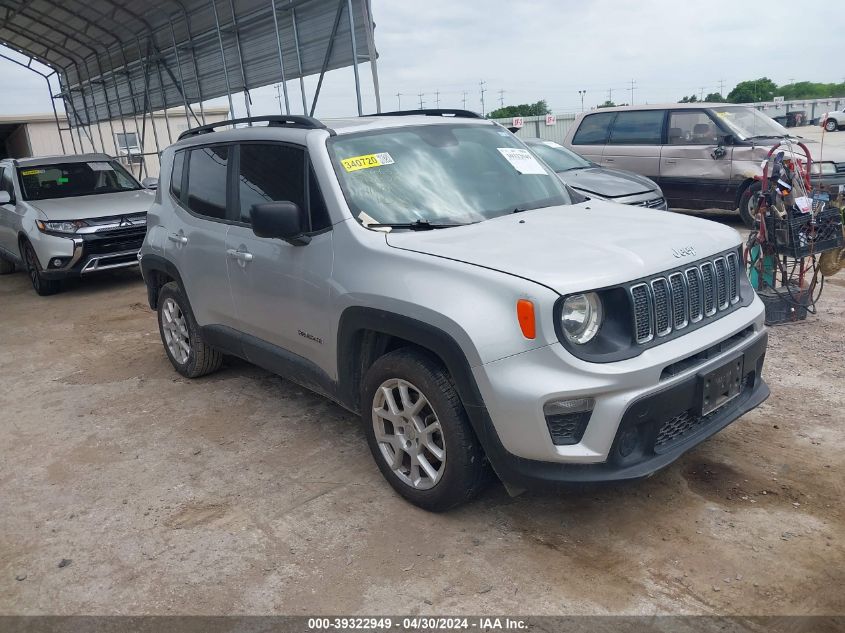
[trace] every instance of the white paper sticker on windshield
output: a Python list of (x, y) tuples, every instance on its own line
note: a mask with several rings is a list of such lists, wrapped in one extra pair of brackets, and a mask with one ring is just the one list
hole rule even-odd
[(112, 166), (107, 162), (88, 162), (87, 164), (91, 170), (96, 171), (113, 171)]
[(543, 167), (529, 151), (525, 149), (515, 148), (496, 148), (502, 155), (520, 174), (537, 175), (548, 175)]
[(544, 143), (543, 144), (549, 147), (556, 148), (562, 148), (562, 145), (559, 144), (553, 141), (544, 141)]

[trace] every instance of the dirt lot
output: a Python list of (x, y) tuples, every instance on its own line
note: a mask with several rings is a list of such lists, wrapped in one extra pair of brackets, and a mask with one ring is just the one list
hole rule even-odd
[(403, 502), (383, 480), (369, 454), (358, 420), (332, 403), (245, 363), (230, 361), (220, 373), (193, 382), (176, 375), (165, 357), (139, 274), (127, 272), (79, 282), (57, 297), (37, 298), (23, 273), (0, 278), (0, 614), (438, 613), (589, 614), (717, 613), (722, 614), (845, 614), (845, 545), (843, 455), (845, 448), (845, 274), (829, 282), (818, 315), (803, 323), (773, 328), (765, 376), (773, 390), (770, 400), (651, 479), (628, 485), (510, 498), (500, 485), (491, 486), (476, 502), (445, 515), (428, 514)]

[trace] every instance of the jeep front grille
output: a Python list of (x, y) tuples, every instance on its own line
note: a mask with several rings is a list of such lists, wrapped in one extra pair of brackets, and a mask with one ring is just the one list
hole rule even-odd
[(739, 276), (741, 272), (737, 254), (733, 252), (699, 262), (689, 267), (633, 284), (629, 287), (634, 323), (634, 330), (637, 343), (644, 344), (656, 337), (664, 337), (702, 319), (717, 317), (739, 301)]

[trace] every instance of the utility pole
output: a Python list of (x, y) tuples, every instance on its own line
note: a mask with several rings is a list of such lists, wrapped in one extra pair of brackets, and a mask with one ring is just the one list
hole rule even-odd
[(704, 91), (705, 87), (700, 87), (700, 96), (699, 100), (702, 101), (704, 100)]
[(397, 97), (398, 106), (398, 110), (401, 110), (401, 98), (402, 94), (401, 92), (397, 92), (395, 96)]
[(462, 91), (462, 97), (463, 109), (466, 109), (467, 93), (468, 95), (467, 91)]
[(630, 104), (628, 105), (633, 105), (634, 101), (635, 80), (632, 79), (630, 83), (631, 85), (630, 89), (629, 89), (631, 93)]
[(418, 93), (419, 101), (419, 108), (421, 111), (424, 107), (423, 97), (425, 93)]
[(499, 103), (500, 107), (504, 107), (504, 96), (505, 90), (501, 89), (498, 91), (499, 97)]
[(439, 109), (440, 106), (439, 91), (435, 91), (435, 107)]
[(611, 87), (608, 91), (608, 97), (607, 101), (610, 103), (613, 103), (612, 98), (612, 94), (613, 90)]
[(724, 97), (723, 91), (724, 87), (724, 83), (725, 83), (723, 79), (720, 79), (719, 82), (719, 92), (720, 96)]
[(486, 91), (485, 84), (486, 86), (486, 81), (482, 80), (479, 82), (480, 90), (480, 99), (482, 111), (481, 113), (483, 117), (486, 114), (485, 109), (485, 100), (484, 95)]
[(578, 90), (579, 96), (580, 94), (581, 104), (581, 110), (583, 113), (584, 109), (584, 101), (585, 95), (587, 91), (585, 89), (583, 90)]

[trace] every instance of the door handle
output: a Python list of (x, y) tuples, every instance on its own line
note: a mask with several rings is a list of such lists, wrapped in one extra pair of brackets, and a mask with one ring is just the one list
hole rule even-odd
[(181, 245), (187, 244), (188, 240), (186, 236), (178, 234), (169, 234), (168, 237), (169, 240), (178, 244), (183, 244)]
[(253, 260), (253, 256), (250, 252), (237, 250), (233, 249), (227, 249), (226, 254), (231, 258), (236, 259), (242, 262), (250, 262)]
[(665, 159), (665, 164), (677, 164), (677, 160), (675, 159)]
[(607, 162), (614, 162), (614, 159), (612, 158), (605, 158), (604, 161)]

